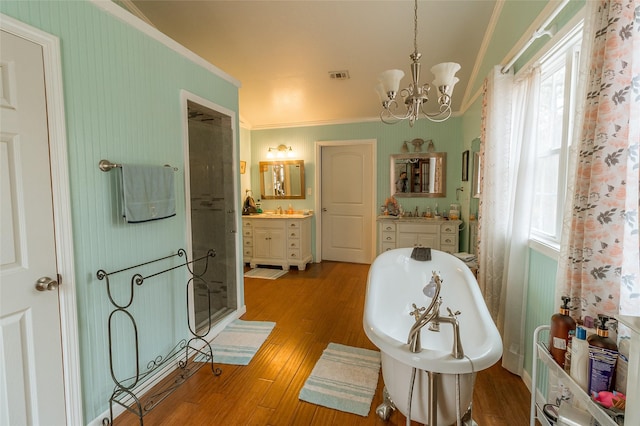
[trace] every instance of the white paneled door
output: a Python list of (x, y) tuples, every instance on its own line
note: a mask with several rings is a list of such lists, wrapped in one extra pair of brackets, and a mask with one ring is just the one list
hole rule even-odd
[(322, 260), (328, 260), (358, 263), (371, 263), (374, 255), (375, 238), (373, 230), (373, 144), (352, 144), (350, 145), (323, 146), (321, 152), (321, 207)]
[(0, 264), (0, 425), (46, 424), (51, 425), (62, 425), (66, 423), (59, 302), (57, 285), (58, 279), (52, 198), (52, 188), (42, 46), (1, 30), (0, 77), (0, 227), (1, 235)]

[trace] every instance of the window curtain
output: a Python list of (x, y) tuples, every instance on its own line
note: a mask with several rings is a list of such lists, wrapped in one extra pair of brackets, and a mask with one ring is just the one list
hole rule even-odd
[(578, 110), (570, 159), (567, 207), (563, 222), (562, 241), (556, 287), (557, 299), (562, 295), (570, 295), (576, 310), (572, 313), (575, 317), (619, 314), (640, 316), (640, 288), (638, 218), (638, 204), (640, 117), (640, 0), (625, 0), (607, 1), (587, 1), (580, 70), (585, 82), (578, 99), (583, 103)]
[(533, 187), (533, 163), (535, 130), (533, 124), (535, 119), (529, 112), (535, 110), (536, 99), (532, 94), (539, 81), (539, 71), (535, 69), (517, 83), (511, 74), (503, 75), (499, 67), (495, 67), (485, 81), (482, 111), (481, 143), (480, 152), (482, 169), (478, 236), (479, 285), (486, 303), (503, 339), (502, 366), (516, 374), (521, 374), (524, 360), (524, 298), (526, 285), (530, 212)]

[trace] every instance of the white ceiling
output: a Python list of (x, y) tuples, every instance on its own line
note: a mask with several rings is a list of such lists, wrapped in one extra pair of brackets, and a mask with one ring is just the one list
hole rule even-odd
[[(406, 72), (401, 87), (408, 85), (410, 77), (409, 54), (413, 52), (413, 1), (399, 0), (370, 1), (366, 0), (244, 1), (133, 0), (133, 4), (162, 32), (240, 81), (240, 114), (245, 124), (253, 128), (266, 128), (369, 120), (378, 116), (381, 104), (373, 90), (380, 72), (393, 67)], [(463, 69), (456, 75), (461, 79), (454, 91), (453, 111), (458, 111), (473, 94), (467, 90), (496, 2), (492, 0), (429, 0), (418, 3), (418, 51), (422, 53), (422, 70), (421, 83), (432, 82), (431, 66), (441, 62), (459, 62)], [(348, 70), (350, 80), (338, 81), (329, 79), (329, 71)]]

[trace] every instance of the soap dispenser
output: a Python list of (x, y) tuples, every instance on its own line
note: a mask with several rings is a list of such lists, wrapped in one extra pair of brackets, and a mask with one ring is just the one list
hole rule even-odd
[(589, 377), (588, 392), (590, 396), (594, 392), (611, 391), (613, 386), (613, 378), (618, 357), (618, 348), (616, 342), (609, 337), (609, 332), (607, 323), (611, 318), (605, 315), (598, 315), (598, 321), (596, 334), (588, 337), (587, 341), (589, 345)]
[(574, 319), (569, 316), (570, 309), (568, 305), (570, 298), (566, 296), (561, 297), (563, 304), (561, 305), (559, 313), (554, 314), (551, 318), (551, 327), (549, 339), (549, 351), (556, 362), (564, 369), (565, 358), (569, 336), (569, 332), (576, 329), (576, 324)]

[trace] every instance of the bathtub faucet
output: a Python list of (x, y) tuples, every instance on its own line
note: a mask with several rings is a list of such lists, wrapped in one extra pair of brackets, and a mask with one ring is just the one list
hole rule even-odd
[(433, 321), (438, 323), (442, 322), (451, 324), (453, 327), (453, 343), (452, 354), (455, 359), (461, 359), (464, 357), (464, 353), (461, 342), (459, 330), (459, 323), (457, 319), (457, 315), (460, 315), (460, 311), (452, 312), (451, 308), (447, 308), (449, 315), (448, 317), (442, 317), (438, 315)]
[(464, 358), (464, 354), (461, 342), (457, 317), (461, 313), (458, 311), (454, 312), (449, 308), (447, 308), (449, 315), (444, 317), (440, 315), (440, 307), (442, 299), (439, 295), (442, 283), (438, 274), (433, 271), (433, 281), (436, 286), (432, 301), (428, 308), (423, 308), (419, 309), (413, 304), (414, 310), (411, 314), (417, 318), (410, 330), (407, 343), (409, 344), (410, 351), (414, 353), (419, 353), (422, 349), (420, 339), (421, 329), (428, 324), (432, 325), (428, 328), (432, 331), (439, 331), (439, 326), (441, 322), (451, 324), (453, 328), (453, 341), (452, 356), (456, 359)]
[(435, 285), (435, 292), (433, 295), (430, 305), (425, 309), (416, 309), (411, 313), (415, 318), (415, 322), (410, 330), (407, 341), (411, 352), (416, 353), (421, 352), (422, 348), (421, 349), (420, 335), (421, 329), (434, 319), (439, 316), (439, 307), (441, 302), (439, 295), (441, 288), (441, 279), (437, 272), (433, 271), (432, 281)]

